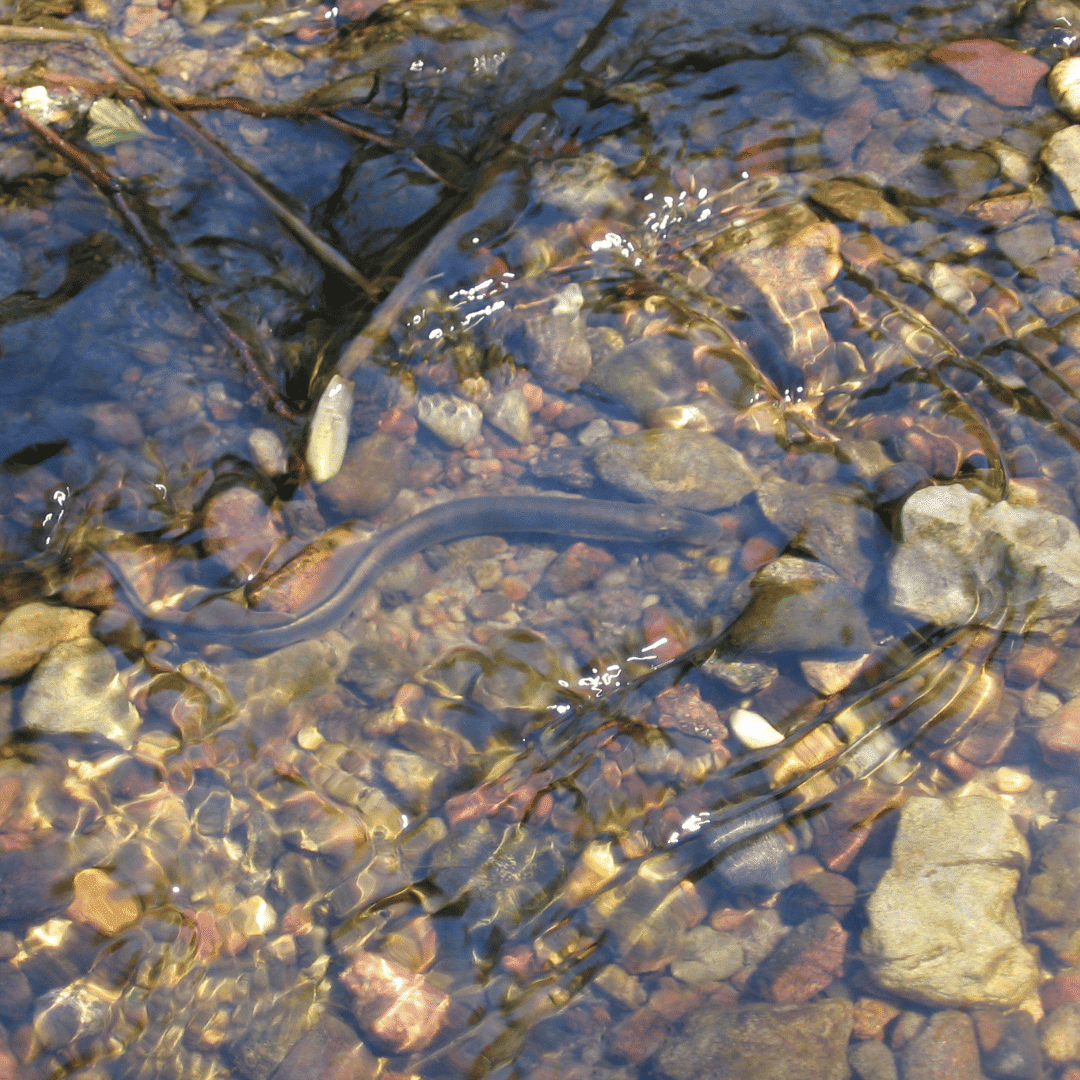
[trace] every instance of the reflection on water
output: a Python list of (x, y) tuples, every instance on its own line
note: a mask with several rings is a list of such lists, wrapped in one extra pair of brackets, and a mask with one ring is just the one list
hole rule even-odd
[[(1071, 89), (1063, 68), (1080, 11), (1066, 0), (904, 11), (852, 4), (543, 5), (512, 2), (323, 7), (18, 5), (0, 36), (10, 112), (3, 127), (0, 233), (0, 537), (5, 618), (0, 627), (0, 1060), (14, 1077), (221, 1078), (568, 1076), (688, 1078), (1075, 1077), (1080, 1065), (1076, 867), (1080, 579), (1076, 334), (1080, 310)], [(72, 27), (96, 25), (357, 268), (349, 285), (221, 163), (182, 141), (183, 120), (146, 108), (149, 132), (79, 159), (25, 116), (87, 149), (85, 109), (125, 72)], [(355, 387), (351, 413), (309, 433), (299, 422), (336, 372)], [(333, 439), (350, 436), (341, 471), (335, 473)]]

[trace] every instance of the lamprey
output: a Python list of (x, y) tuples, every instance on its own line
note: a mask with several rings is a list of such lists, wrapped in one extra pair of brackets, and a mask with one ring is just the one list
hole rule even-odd
[(105, 550), (98, 552), (111, 569), (125, 597), (142, 622), (156, 633), (175, 635), (183, 639), (224, 644), (252, 653), (268, 652), (323, 633), (344, 618), (366, 587), (397, 562), (430, 546), (476, 535), (530, 533), (618, 542), (712, 544), (723, 538), (719, 523), (703, 513), (657, 505), (539, 495), (476, 496), (438, 504), (373, 537), (369, 543), (358, 548), (339, 579), (324, 597), (293, 616), (249, 610), (230, 600), (216, 598), (179, 615), (153, 612), (112, 556)]

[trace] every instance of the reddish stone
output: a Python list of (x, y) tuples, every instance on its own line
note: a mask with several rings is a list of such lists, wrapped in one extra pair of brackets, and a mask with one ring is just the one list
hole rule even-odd
[(578, 542), (559, 555), (549, 566), (544, 576), (545, 583), (555, 595), (564, 596), (577, 591), (599, 578), (614, 563), (614, 557), (606, 550)]
[(1058, 656), (1058, 650), (1049, 644), (1035, 644), (1028, 642), (1010, 657), (1006, 665), (1006, 677), (1009, 682), (1022, 687), (1026, 687), (1041, 680), (1053, 666)]
[(878, 102), (871, 94), (859, 98), (847, 105), (839, 116), (835, 117), (828, 122), (823, 130), (822, 137), (826, 150), (834, 161), (845, 161), (850, 159), (855, 149), (871, 132), (873, 118), (879, 110)]
[(667, 1037), (670, 1025), (651, 1005), (647, 1004), (616, 1027), (612, 1038), (611, 1049), (618, 1056), (634, 1064), (641, 1064), (656, 1051)]
[(754, 536), (747, 540), (743, 548), (740, 558), (740, 562), (744, 570), (751, 571), (759, 568), (777, 557), (779, 550), (773, 542), (761, 536)]
[(395, 1053), (403, 1053), (425, 1048), (433, 1041), (443, 1027), (450, 1005), (450, 998), (426, 978), (375, 954), (361, 951), (355, 954), (347, 968), (342, 972), (341, 981), (353, 996), (353, 1011), (361, 1028), (388, 1050)]
[(830, 985), (842, 971), (848, 934), (835, 919), (828, 915), (820, 915), (807, 920), (786, 936), (760, 966), (755, 980), (763, 999), (780, 1004), (797, 1004), (805, 1002)]
[(685, 627), (670, 611), (659, 605), (653, 605), (644, 612), (642, 622), (649, 653), (660, 663), (664, 663), (680, 655), (690, 647), (690, 643), (685, 633)]
[(869, 998), (860, 998), (855, 1003), (853, 1013), (853, 1037), (860, 1039), (882, 1039), (885, 1027), (900, 1013), (900, 1008), (890, 1003), (879, 999)]
[(957, 1011), (942, 1011), (933, 1015), (923, 1029), (906, 1043), (901, 1051), (902, 1075), (909, 1080), (983, 1080), (973, 1022), (967, 1014)]
[(650, 706), (649, 719), (660, 727), (678, 731), (708, 741), (711, 747), (726, 760), (730, 757), (724, 745), (728, 730), (714, 706), (703, 700), (697, 687), (688, 683), (681, 683), (661, 692)]
[(1037, 733), (1037, 738), (1046, 757), (1052, 761), (1057, 755), (1080, 755), (1080, 697), (1076, 697), (1062, 705), (1042, 723)]
[(1039, 989), (1040, 997), (1044, 1010), (1048, 1013), (1065, 1004), (1080, 1001), (1080, 971), (1063, 971), (1050, 980), (1042, 984)]
[(1049, 72), (1049, 66), (1041, 60), (1016, 51), (998, 42), (987, 39), (972, 39), (950, 43), (931, 52), (933, 59), (954, 71), (967, 81), (981, 90), (994, 102), (1005, 107), (1018, 107), (1030, 105), (1036, 85)]
[(701, 993), (695, 988), (689, 988), (669, 977), (665, 977), (660, 980), (659, 988), (650, 995), (648, 1004), (663, 1018), (670, 1021), (677, 1021), (695, 1009), (701, 1002)]

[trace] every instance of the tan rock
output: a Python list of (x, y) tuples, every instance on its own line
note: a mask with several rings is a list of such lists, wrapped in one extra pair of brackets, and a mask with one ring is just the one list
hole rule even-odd
[(38, 602), (32, 602), (14, 609), (0, 623), (0, 681), (16, 678), (31, 670), (46, 653), (62, 643), (87, 636), (93, 615), (90, 611), (48, 605)]
[(137, 922), (140, 912), (139, 906), (134, 898), (123, 896), (106, 871), (96, 868), (80, 870), (75, 876), (73, 884), (74, 898), (68, 909), (68, 914), (73, 920), (90, 925), (104, 934), (112, 935)]

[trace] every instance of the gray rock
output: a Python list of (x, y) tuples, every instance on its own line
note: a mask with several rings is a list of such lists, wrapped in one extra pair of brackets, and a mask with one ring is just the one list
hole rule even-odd
[(771, 476), (757, 490), (758, 502), (767, 519), (784, 533), (788, 540), (796, 539), (799, 548), (829, 565), (836, 573), (861, 590), (885, 551), (887, 538), (880, 520), (872, 510), (855, 502), (851, 488), (826, 484), (796, 484)]
[(729, 629), (728, 638), (735, 651), (768, 654), (787, 652), (824, 652), (860, 655), (871, 651), (873, 644), (863, 610), (861, 593), (823, 564), (791, 556), (783, 556), (759, 570), (752, 580), (750, 602)]
[(19, 677), (32, 669), (45, 654), (63, 642), (86, 637), (94, 614), (88, 611), (33, 602), (21, 606), (8, 613), (0, 624), (0, 681)]
[(898, 1075), (896, 1063), (893, 1053), (885, 1044), (877, 1040), (852, 1043), (848, 1051), (848, 1061), (858, 1080), (897, 1080)]
[(583, 305), (583, 295), (578, 285), (572, 283), (557, 294), (553, 308), (526, 319), (524, 326), (525, 350), (523, 359), (539, 381), (559, 391), (575, 390), (589, 376), (593, 363), (592, 351), (586, 335), (586, 325), (580, 313)]
[(983, 797), (940, 799), (916, 797), (904, 804), (892, 853), (892, 864), (877, 885), (867, 905), (869, 927), (862, 936), (862, 948), (873, 975), (881, 986), (906, 998), (929, 1004), (963, 1007), (979, 1004), (1015, 1006), (1025, 999), (1038, 983), (1038, 968), (1024, 947), (1013, 899), (1020, 874), (1030, 857), (1027, 844), (1000, 803)]
[(694, 928), (687, 933), (680, 955), (671, 965), (671, 973), (677, 979), (688, 984), (702, 984), (727, 979), (740, 970), (744, 963), (744, 951), (742, 945), (735, 935), (715, 930), (703, 925)]
[(975, 619), (990, 621), (1006, 610), (1018, 631), (1049, 632), (1069, 626), (1080, 613), (1080, 533), (1070, 520), (1047, 510), (1013, 506), (1005, 501), (992, 505), (984, 497), (955, 484), (921, 489), (909, 497), (901, 512), (902, 541), (890, 562), (889, 577), (893, 605), (908, 615), (941, 625), (959, 624)]
[(1063, 185), (1071, 198), (1075, 208), (1080, 209), (1080, 125), (1072, 125), (1054, 133), (1045, 143), (1040, 156), (1042, 161)]
[(382, 432), (377, 432), (358, 441), (349, 449), (340, 472), (320, 487), (319, 491), (342, 515), (367, 517), (378, 512), (390, 504), (405, 484), (409, 463), (409, 450), (401, 440)]
[(840, 998), (799, 1005), (752, 1005), (724, 1012), (711, 1004), (688, 1015), (679, 1034), (666, 1042), (655, 1059), (659, 1073), (674, 1080), (847, 1080), (849, 1072), (845, 1053), (852, 1026), (852, 1004)]
[(1002, 252), (1017, 269), (1022, 271), (1051, 256), (1055, 241), (1051, 225), (1047, 220), (1019, 225), (1010, 229), (1000, 231), (996, 237), (998, 246)]
[(495, 395), (483, 404), (482, 410), (485, 418), (492, 426), (509, 435), (519, 443), (525, 444), (529, 442), (531, 428), (529, 411), (523, 392), (518, 388), (510, 388)]
[(1063, 924), (1073, 926), (1080, 924), (1080, 875), (1076, 872), (1080, 862), (1080, 826), (1070, 821), (1061, 821), (1050, 825), (1038, 832), (1036, 868), (1031, 877), (1025, 899), (1027, 908), (1037, 925)]
[(692, 392), (696, 378), (692, 343), (682, 338), (665, 334), (638, 340), (614, 353), (599, 359), (593, 365), (590, 382), (630, 408), (639, 416), (645, 416), (660, 409), (685, 401)]
[(436, 393), (419, 397), (417, 404), (417, 417), (420, 422), (450, 447), (459, 448), (479, 438), (482, 422), (481, 409), (473, 403), (452, 395)]
[(61, 644), (49, 652), (37, 666), (22, 702), (21, 715), (23, 727), (53, 734), (96, 734), (129, 748), (140, 722), (140, 716), (129, 700), (119, 676), (113, 655), (96, 639), (84, 638)]
[(850, 51), (836, 40), (821, 34), (805, 34), (797, 39), (792, 50), (794, 78), (799, 87), (812, 96), (824, 101), (840, 101), (852, 95), (860, 87), (861, 79)]
[(612, 440), (597, 449), (594, 461), (597, 471), (605, 481), (639, 499), (696, 510), (709, 511), (736, 505), (755, 488), (755, 477), (742, 455), (719, 439), (706, 433), (683, 430), (653, 429)]

